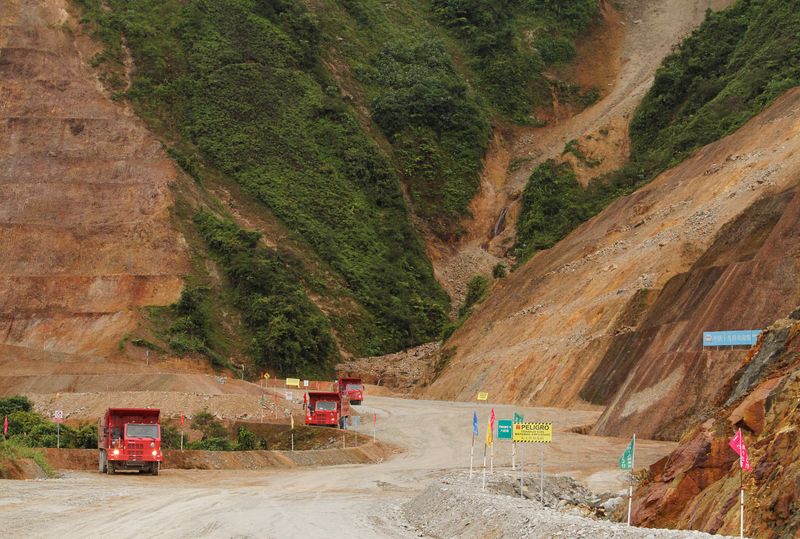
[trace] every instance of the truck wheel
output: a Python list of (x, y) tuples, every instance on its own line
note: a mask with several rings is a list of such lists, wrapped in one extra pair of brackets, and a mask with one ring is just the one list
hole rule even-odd
[(160, 463), (156, 462), (154, 462), (151, 468), (151, 473), (154, 477), (159, 475)]
[(361, 405), (362, 400), (359, 400), (355, 401), (351, 401), (351, 404), (354, 405)]
[(110, 475), (115, 475), (116, 471), (116, 464), (113, 462), (109, 462), (107, 465), (107, 473)]

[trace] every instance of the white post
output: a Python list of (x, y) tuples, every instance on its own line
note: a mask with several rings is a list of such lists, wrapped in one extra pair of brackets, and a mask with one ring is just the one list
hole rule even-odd
[(627, 517), (627, 523), (629, 527), (631, 524), (632, 498), (632, 488), (633, 474), (635, 467), (635, 445), (636, 435), (634, 432), (632, 441), (633, 443), (633, 452), (631, 462), (631, 469), (629, 473), (629, 499)]
[(512, 442), (512, 471), (515, 470), (515, 465), (516, 447), (516, 442)]
[(184, 432), (182, 429), (181, 431), (180, 446), (180, 450), (183, 451), (184, 439)]
[(490, 447), (490, 473), (493, 474), (493, 467), (494, 447), (494, 443), (492, 443), (492, 445)]
[(60, 423), (57, 423), (57, 448), (60, 448)]
[(739, 429), (739, 451), (740, 457), (739, 461), (740, 467), (740, 539), (743, 539), (744, 535), (744, 501), (743, 478), (743, 456), (742, 458), (743, 450), (743, 439), (741, 433), (741, 429)]
[(474, 449), (474, 443), (475, 435), (473, 431), (472, 438), (471, 448), (470, 455), (470, 462), (469, 479), (471, 480), (473, 475), (473, 471)]
[(524, 498), (524, 449), (525, 445), (524, 442), (521, 446), (521, 451), (520, 474), (520, 488), (521, 498)]
[(544, 506), (543, 499), (543, 483), (544, 475), (543, 471), (544, 463), (544, 446), (542, 443), (540, 446), (540, 503)]
[(376, 429), (377, 417), (376, 413), (374, 413), (373, 422), (373, 443), (376, 443)]
[(484, 448), (483, 469), (482, 490), (485, 490), (486, 478), (486, 458), (487, 450), (486, 441), (484, 444)]
[(294, 449), (294, 434), (292, 429), (291, 434), (291, 450), (293, 453)]
[(742, 488), (740, 491), (740, 539), (744, 539), (744, 492)]

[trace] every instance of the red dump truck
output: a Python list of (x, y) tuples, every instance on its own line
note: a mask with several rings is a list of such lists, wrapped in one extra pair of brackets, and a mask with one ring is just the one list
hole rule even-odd
[(305, 425), (311, 425), (344, 427), (346, 419), (349, 415), (349, 403), (347, 399), (342, 397), (337, 391), (308, 391), (308, 404), (306, 410)]
[(99, 469), (101, 473), (113, 474), (120, 470), (136, 470), (142, 473), (158, 474), (163, 457), (161, 449), (161, 431), (159, 421), (160, 410), (153, 409), (110, 408), (101, 419), (98, 429)]
[(352, 377), (339, 377), (337, 384), (338, 390), (340, 394), (348, 399), (351, 404), (355, 405), (359, 405), (363, 402), (364, 388), (360, 378)]

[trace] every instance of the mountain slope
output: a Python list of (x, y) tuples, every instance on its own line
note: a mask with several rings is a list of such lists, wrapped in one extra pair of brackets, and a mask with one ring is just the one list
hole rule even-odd
[[(800, 126), (800, 91), (795, 90), (729, 137), (708, 146), (635, 193), (618, 201), (549, 250), (541, 252), (509, 277), (498, 282), (490, 296), (447, 344), (454, 353), (442, 375), (426, 390), (427, 397), (472, 399), (478, 390), (489, 391), (494, 400), (568, 406), (587, 403), (580, 397), (602, 389), (612, 369), (602, 361), (618, 337), (633, 333), (661, 293), (671, 293), (667, 286), (672, 278), (689, 270), (714, 244), (723, 228), (762, 205), (756, 203), (763, 195), (774, 196), (797, 187), (800, 177), (799, 139), (796, 135)], [(691, 382), (672, 366), (662, 365), (652, 356), (628, 358), (642, 369), (651, 371), (642, 386), (641, 399), (616, 402), (618, 406), (605, 414), (620, 413), (628, 402), (641, 404), (641, 413), (672, 391), (677, 394)], [(687, 328), (684, 340), (663, 344), (698, 353), (705, 361), (689, 362), (695, 376), (722, 385), (738, 367), (736, 358), (721, 354), (713, 364), (700, 349), (700, 337)], [(787, 276), (787, 289), (777, 301), (764, 301), (755, 306), (752, 323), (777, 318), (783, 302), (800, 301)], [(769, 281), (770, 266), (756, 264), (748, 278)], [(602, 429), (606, 433), (628, 434), (628, 424), (609, 424)], [(661, 407), (657, 415), (662, 426), (679, 415)], [(621, 363), (622, 373), (615, 376), (626, 381), (629, 371)], [(642, 435), (654, 435), (656, 430), (652, 422)], [(778, 237), (784, 233), (782, 223), (772, 229)], [(705, 292), (712, 289), (713, 281), (699, 284)], [(602, 382), (587, 384), (596, 372)], [(708, 379), (713, 367), (719, 378)], [(790, 244), (796, 234), (785, 237)]]
[(181, 275), (188, 267), (183, 239), (170, 225), (170, 208), (174, 200), (170, 188), (179, 173), (153, 137), (130, 112), (104, 95), (72, 38), (62, 27), (68, 20), (65, 1), (39, 5), (3, 0), (0, 4), (0, 93), (3, 105), (0, 111), (0, 237), (0, 355), (11, 357), (27, 354), (26, 349), (89, 356), (113, 356), (122, 337), (140, 323), (139, 306), (169, 303), (178, 298), (182, 285)]

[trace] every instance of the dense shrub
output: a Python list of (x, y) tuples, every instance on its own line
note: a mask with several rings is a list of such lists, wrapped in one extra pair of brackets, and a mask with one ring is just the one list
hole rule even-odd
[(0, 398), (0, 416), (4, 416), (17, 411), (28, 412), (32, 411), (33, 405), (27, 397), (21, 396), (9, 396), (11, 397)]
[[(543, 71), (549, 64), (571, 61), (575, 54), (574, 40), (598, 12), (597, 0), (498, 0), (491, 2), (479, 0), (432, 0), (434, 12), (440, 21), (454, 30), (474, 58), (473, 67), (480, 79), (483, 92), (495, 108), (505, 116), (521, 121), (526, 121), (535, 105), (550, 104), (550, 97)], [(526, 34), (535, 36), (532, 43), (527, 42)]]
[(255, 433), (244, 427), (239, 427), (237, 434), (237, 440), (236, 449), (240, 451), (246, 451), (259, 449), (260, 447), (259, 441)]
[(299, 284), (299, 278), (288, 270), (286, 261), (282, 260), (279, 253), (258, 244), (259, 234), (242, 229), (232, 221), (220, 219), (207, 212), (196, 214), (195, 221), (203, 237), (224, 268), (235, 292), (236, 302), (253, 335), (251, 350), (257, 364), (261, 367), (275, 370), (281, 375), (299, 375), (306, 376), (327, 374), (338, 353), (326, 318), (308, 298)]
[[(34, 411), (25, 411), (23, 402), (23, 407), (8, 413), (9, 428), (8, 437), (12, 442), (29, 447), (56, 447), (59, 427), (49, 419)], [(97, 434), (97, 424), (88, 423), (73, 427), (64, 424), (60, 425), (60, 448), (96, 448), (98, 443)], [(0, 400), (0, 407), (5, 402), (10, 401), (18, 403), (28, 400), (23, 397), (11, 397)]]
[(768, 105), (785, 90), (800, 83), (800, 3), (796, 0), (739, 0), (730, 8), (716, 13), (709, 11), (705, 21), (673, 54), (666, 58), (657, 72), (653, 85), (637, 110), (631, 124), (631, 133), (633, 158), (652, 175), (681, 161), (699, 147), (729, 134)]

